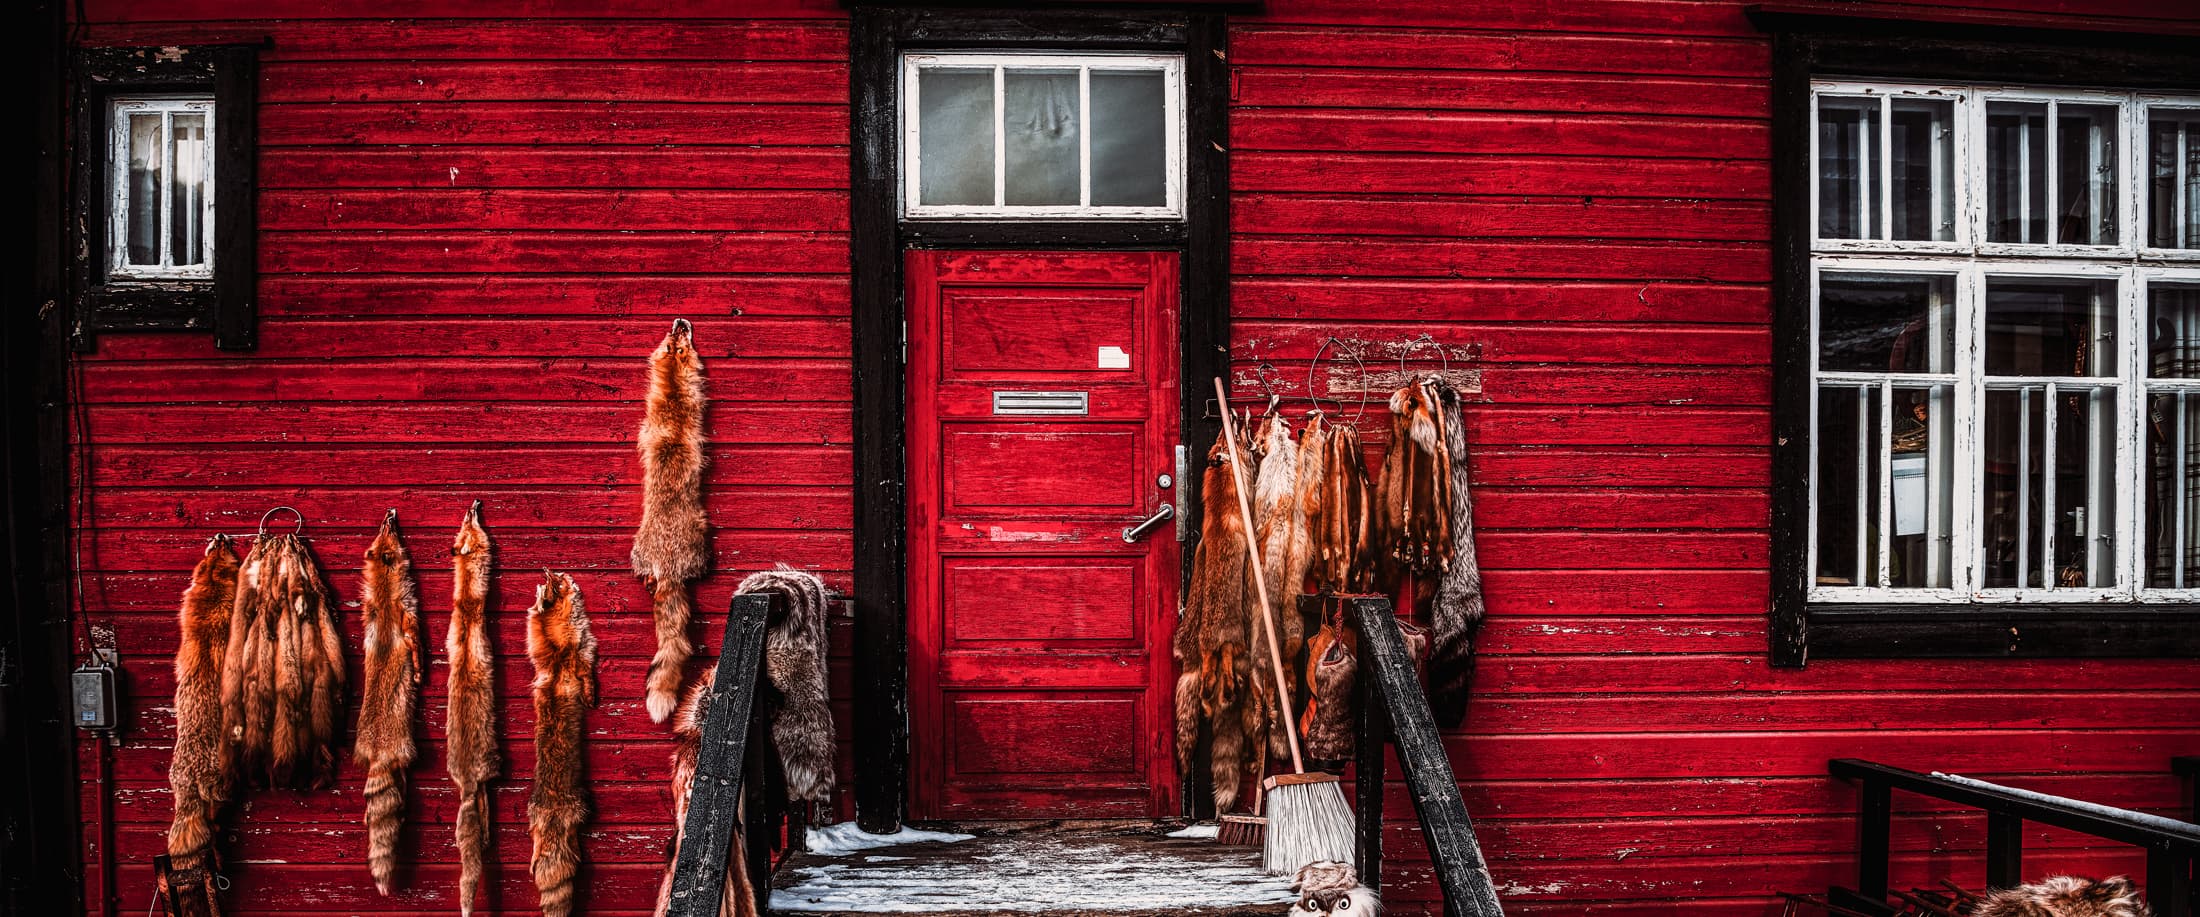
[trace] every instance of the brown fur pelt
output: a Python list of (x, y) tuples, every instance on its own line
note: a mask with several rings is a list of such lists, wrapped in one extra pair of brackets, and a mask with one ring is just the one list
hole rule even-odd
[(465, 516), (452, 549), (454, 571), (453, 610), (445, 645), (449, 667), (446, 724), (446, 768), (457, 789), (456, 842), (462, 864), (459, 885), (461, 915), (471, 915), (482, 877), (490, 828), (491, 800), (486, 786), (501, 770), (497, 727), (493, 653), (486, 622), (493, 553), (492, 543), (481, 522), (482, 503), (475, 501)]
[(366, 769), (365, 797), (369, 870), (380, 893), (390, 895), (396, 864), (396, 845), (402, 819), (408, 768), (415, 757), (414, 718), (421, 674), (418, 596), (411, 561), (397, 528), (397, 512), (391, 509), (366, 553), (361, 578), (361, 607), (365, 625), (364, 644), (365, 681), (355, 733), (354, 760)]
[(693, 650), (687, 631), (693, 608), (686, 584), (708, 572), (708, 525), (701, 496), (706, 457), (703, 419), (707, 404), (702, 364), (693, 344), (691, 326), (683, 319), (675, 324), (651, 357), (645, 417), (637, 439), (643, 470), (643, 510), (630, 555), (632, 570), (651, 592), (657, 647), (647, 678), (647, 707), (653, 722), (665, 722), (678, 702), (686, 664)]
[(1238, 511), (1238, 485), (1232, 472), (1228, 441), (1219, 435), (1208, 456), (1202, 484), (1202, 525), (1183, 617), (1177, 628), (1172, 649), (1179, 673), (1175, 697), (1178, 764), (1188, 774), (1192, 765), (1202, 724), (1210, 729), (1210, 767), (1216, 811), (1229, 811), (1237, 806), (1249, 750), (1265, 743), (1249, 743), (1246, 730), (1251, 664), (1249, 653), (1249, 610), (1256, 603), (1246, 544), (1248, 533)]
[(1381, 555), (1386, 568), (1395, 576), (1424, 576), (1442, 572), (1451, 550), (1449, 495), (1450, 465), (1442, 415), (1433, 383), (1423, 382), (1399, 388), (1391, 397), (1392, 433), (1383, 465), (1380, 505)]
[(337, 609), (328, 587), (302, 538), (293, 534), (259, 538), (241, 568), (223, 665), (223, 721), (239, 771), (256, 785), (325, 787), (334, 783), (336, 723), (345, 681), (342, 638), (336, 622)]
[(588, 815), (588, 791), (583, 772), (585, 714), (596, 702), (595, 666), (596, 644), (580, 590), (569, 575), (545, 570), (545, 583), (538, 587), (528, 621), (528, 651), (536, 673), (532, 683), (536, 728), (536, 767), (528, 808), (531, 843), (530, 870), (539, 891), (539, 908), (546, 917), (564, 917), (575, 912), (576, 881), (581, 862), (580, 830)]
[(1300, 722), (1307, 760), (1335, 766), (1353, 757), (1355, 745), (1355, 725), (1352, 717), (1357, 665), (1356, 640), (1350, 628), (1341, 626), (1340, 620), (1326, 620), (1309, 642), (1305, 673), (1310, 698)]
[(1371, 498), (1362, 445), (1356, 427), (1341, 423), (1328, 428), (1320, 485), (1321, 494), (1313, 511), (1311, 575), (1317, 592), (1347, 592), (1367, 590), (1371, 577), (1373, 521), (1370, 504)]
[(240, 564), (226, 535), (211, 538), (182, 598), (179, 609), (179, 647), (174, 661), (176, 736), (169, 772), (175, 814), (167, 837), (167, 852), (173, 857), (197, 857), (210, 850), (220, 810), (228, 797), (232, 778), (228, 748), (223, 736), (222, 671)]
[(756, 573), (742, 580), (736, 591), (740, 594), (764, 592), (782, 594), (784, 613), (773, 619), (768, 629), (763, 664), (765, 678), (779, 695), (771, 716), (771, 736), (781, 763), (789, 802), (828, 802), (835, 784), (835, 737), (829, 702), (826, 663), (828, 648), (826, 621), (828, 598), (823, 582), (817, 576), (782, 565), (775, 570)]
[[(669, 910), (683, 827), (689, 811), (690, 794), (699, 759), (700, 746), (707, 710), (707, 696), (715, 681), (715, 670), (706, 670), (689, 689), (674, 718), (671, 792), (675, 807), (670, 855), (662, 876), (655, 911), (656, 917), (665, 917)], [(718, 912), (719, 917), (752, 917), (756, 914), (755, 893), (748, 876), (744, 831), (737, 826), (731, 837)], [(746, 811), (738, 811), (737, 822), (745, 822)]]
[(2068, 876), (2056, 876), (2037, 883), (1989, 893), (1971, 913), (1971, 917), (2151, 917), (2151, 911), (2130, 879), (2120, 876), (2098, 881)]
[(1461, 396), (1450, 385), (1435, 385), (1439, 400), (1448, 461), (1449, 560), (1441, 575), (1431, 607), (1432, 642), (1430, 662), (1429, 700), (1438, 726), (1456, 727), (1463, 721), (1468, 704), (1474, 658), (1473, 644), (1486, 612), (1475, 544)]

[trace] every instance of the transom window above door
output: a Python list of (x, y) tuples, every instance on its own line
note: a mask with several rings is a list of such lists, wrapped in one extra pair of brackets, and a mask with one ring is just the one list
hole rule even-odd
[(2200, 98), (2083, 90), (1817, 81), (1812, 84), (1810, 298), (1812, 367), (1808, 597), (1812, 602), (2200, 602), (2200, 220)]
[(1177, 56), (926, 53), (904, 55), (902, 73), (903, 215), (914, 218), (1169, 219), (1184, 213), (1182, 60)]

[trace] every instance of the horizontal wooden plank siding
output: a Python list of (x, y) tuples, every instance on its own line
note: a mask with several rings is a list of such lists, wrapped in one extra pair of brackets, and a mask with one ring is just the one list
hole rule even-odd
[[(381, 898), (367, 878), (356, 769), (331, 793), (259, 793), (228, 837), (231, 914), (426, 914), (455, 910), (454, 796), (441, 760), (450, 536), (468, 501), (483, 499), (501, 563), (493, 609), (506, 753), (487, 901), (497, 914), (532, 910), (523, 806), (533, 762), (522, 612), (542, 566), (574, 571), (597, 623), (603, 703), (586, 724), (596, 814), (585, 835), (589, 914), (648, 914), (669, 840), (668, 737), (640, 707), (652, 642), (648, 598), (625, 569), (640, 497), (633, 437), (641, 416), (646, 355), (675, 316), (692, 319), (711, 382), (709, 495), (716, 571), (695, 594), (712, 644), (738, 577), (786, 561), (847, 589), (854, 564), (847, 27), (835, 0), (400, 0), (378, 3), (86, 0), (70, 11), (82, 45), (261, 43), (258, 350), (221, 354), (204, 336), (107, 334), (82, 362), (80, 587), (92, 634), (121, 651), (128, 699), (120, 748), (80, 744), (88, 911), (143, 908), (167, 818), (175, 602), (208, 534), (248, 532), (268, 506), (299, 507), (336, 592), (356, 600), (358, 557), (385, 508), (398, 508), (419, 570), (431, 660), (397, 894)], [(1782, 671), (1768, 666), (1772, 224), (1770, 46), (1734, 0), (1498, 0), (1478, 3), (1268, 0), (1262, 14), (1230, 16), (1231, 380), (1237, 396), (1323, 394), (1380, 450), (1391, 387), (1436, 370), (1464, 388), (1489, 612), (1468, 721), (1445, 739), (1510, 915), (1766, 917), (1776, 891), (1821, 888), (1853, 870), (1852, 790), (1822, 775), (1828, 757), (1861, 756), (2167, 813), (2181, 805), (2168, 757), (2200, 753), (2200, 662), (2185, 660), (1833, 661)], [(1983, 882), (1984, 821), (1927, 800), (1897, 798), (1894, 882)], [(2200, 16), (2167, 0), (1933, 0), (1943, 12), (2069, 24), (2083, 5), (2096, 25), (2193, 27)], [(1436, 892), (1411, 820), (1390, 824), (1385, 898), (1398, 914), (1431, 912)], [(2031, 868), (2136, 873), (2144, 863), (2071, 834), (2031, 829)], [(832, 688), (847, 777), (851, 622), (834, 621)], [(1386, 812), (1411, 819), (1397, 785)]]

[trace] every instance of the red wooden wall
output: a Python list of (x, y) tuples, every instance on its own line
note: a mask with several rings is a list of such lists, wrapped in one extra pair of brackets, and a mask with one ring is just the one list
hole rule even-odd
[[(1238, 390), (1257, 391), (1261, 362), (1293, 393), (1326, 335), (1367, 343), (1372, 388), (1387, 389), (1403, 345), (1427, 333), (1481, 397), (1470, 409), (1482, 554), (1492, 603), (1475, 706), (1453, 747), (1510, 914), (1770, 914), (1773, 890), (1822, 887), (1849, 869), (1851, 793), (1822, 776), (1825, 759), (1846, 754), (1985, 775), (2116, 804), (2168, 809), (2179, 801), (2166, 758), (2200, 751), (2200, 664), (2188, 662), (1819, 662), (1796, 672), (1766, 667), (1770, 49), (1733, 3), (1683, 0), (1374, 4), (1339, 0), (1271, 0), (1268, 15), (1233, 19), (1234, 349)], [(220, 354), (204, 336), (107, 335), (83, 365), (92, 519), (82, 560), (92, 639), (121, 647), (131, 704), (122, 748), (82, 745), (88, 901), (142, 908), (164, 825), (173, 605), (208, 533), (245, 531), (272, 504), (300, 507), (336, 590), (354, 600), (358, 556), (385, 507), (403, 514), (435, 645), (446, 623), (449, 536), (468, 500), (482, 498), (501, 553), (498, 618), (510, 778), (500, 787), (493, 903), (531, 909), (523, 809), (531, 758), (522, 615), (543, 565), (581, 574), (605, 656), (589, 754), (600, 813), (589, 831), (592, 913), (646, 911), (669, 827), (664, 738), (638, 704), (650, 645), (647, 599), (626, 573), (644, 356), (675, 315), (694, 319), (713, 385), (711, 506), (720, 571), (701, 586), (701, 607), (720, 610), (740, 572), (787, 560), (845, 587), (850, 560), (846, 33), (834, 0), (624, 3), (408, 0), (362, 7), (303, 0), (257, 3), (251, 22), (216, 0), (87, 0), (79, 41), (115, 45), (273, 39), (262, 60), (261, 349)], [(375, 896), (363, 866), (357, 773), (335, 792), (256, 794), (238, 829), (237, 912), (427, 913), (452, 909), (451, 794), (433, 741), (415, 772), (411, 876), (394, 899)], [(1897, 881), (1981, 880), (1982, 823), (1907, 801)], [(2058, 833), (2034, 833), (2032, 867), (2136, 871), (2138, 860)], [(2056, 16), (2062, 0), (1941, 0), (1947, 6)], [(1426, 876), (1403, 862), (1390, 877), (1394, 904), (1428, 898)], [(2120, 0), (2091, 11), (2143, 23), (2174, 3)], [(426, 689), (430, 739), (442, 735), (440, 664)], [(1345, 390), (1360, 385), (1352, 365), (1325, 362), (1319, 375)], [(1426, 345), (1408, 356), (1416, 373), (1438, 365)], [(1394, 849), (1417, 846), (1410, 822), (1398, 823)]]

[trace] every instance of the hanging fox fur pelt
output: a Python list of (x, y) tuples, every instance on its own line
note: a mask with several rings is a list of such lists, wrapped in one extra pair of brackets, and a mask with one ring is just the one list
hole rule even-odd
[(226, 535), (211, 538), (182, 598), (179, 610), (179, 647), (174, 661), (176, 736), (169, 772), (175, 814), (167, 838), (167, 852), (176, 860), (209, 852), (218, 815), (229, 794), (231, 775), (228, 750), (223, 734), (222, 673), (240, 564)]
[(829, 702), (826, 663), (828, 648), (826, 617), (828, 598), (823, 582), (816, 576), (781, 564), (777, 569), (750, 575), (738, 585), (737, 594), (772, 592), (784, 596), (784, 613), (773, 620), (767, 630), (763, 668), (766, 679), (780, 696), (771, 717), (772, 739), (780, 760), (789, 802), (828, 802), (835, 784), (835, 737)]
[(396, 510), (391, 509), (366, 553), (361, 578), (361, 607), (365, 626), (364, 643), (365, 681), (355, 733), (354, 760), (366, 769), (365, 797), (369, 870), (380, 893), (390, 895), (396, 862), (396, 845), (403, 814), (407, 771), (417, 752), (412, 731), (421, 671), (418, 598), (411, 561), (398, 532)]
[[(1253, 507), (1268, 608), (1287, 666), (1303, 649), (1304, 625), (1296, 610), (1295, 597), (1299, 591), (1288, 570), (1294, 542), (1305, 529), (1297, 501), (1299, 470), (1298, 448), (1284, 415), (1272, 412), (1265, 416), (1258, 436), (1265, 446), (1254, 489)], [(1262, 719), (1257, 731), (1266, 734), (1268, 753), (1278, 758), (1288, 758), (1289, 748), (1286, 732), (1294, 705), (1291, 697), (1278, 698), (1272, 679), (1255, 677), (1251, 692)], [(1269, 658), (1268, 629), (1255, 620), (1251, 633), (1251, 661), (1256, 667)], [(1262, 614), (1258, 603), (1249, 612)]]
[(1370, 587), (1373, 528), (1371, 494), (1358, 429), (1342, 422), (1329, 428), (1318, 504), (1314, 519), (1312, 574), (1317, 592), (1361, 592)]
[(677, 703), (693, 647), (686, 630), (693, 611), (687, 583), (705, 574), (709, 565), (708, 528), (701, 496), (706, 459), (703, 423), (707, 402), (701, 361), (693, 345), (691, 325), (684, 319), (677, 321), (651, 357), (645, 417), (637, 441), (643, 469), (643, 512), (630, 555), (632, 570), (651, 592), (657, 647), (647, 678), (647, 708), (653, 722), (664, 723)]
[(1448, 463), (1449, 563), (1443, 570), (1431, 608), (1432, 641), (1431, 645), (1429, 699), (1435, 719), (1439, 726), (1454, 727), (1462, 722), (1466, 712), (1473, 669), (1473, 644), (1486, 610), (1475, 546), (1462, 402), (1459, 393), (1449, 385), (1437, 385)]
[(330, 591), (302, 538), (293, 534), (259, 538), (241, 568), (223, 667), (223, 720), (239, 769), (257, 785), (326, 787), (334, 782), (336, 722), (345, 680), (342, 640)]
[[(681, 840), (680, 829), (686, 824), (692, 786), (699, 759), (700, 744), (707, 711), (707, 696), (715, 681), (715, 670), (706, 670), (689, 689), (675, 716), (671, 790), (675, 805), (670, 855), (662, 876), (654, 917), (665, 917), (669, 910)], [(748, 876), (745, 832), (737, 827), (732, 833), (722, 885), (718, 917), (752, 917), (756, 914), (755, 893)], [(745, 823), (745, 794), (736, 816), (737, 823)]]
[(565, 917), (575, 912), (576, 880), (581, 861), (580, 830), (587, 817), (588, 793), (583, 774), (584, 717), (596, 701), (595, 667), (596, 645), (580, 591), (570, 576), (545, 569), (545, 583), (538, 587), (528, 621), (528, 650), (536, 672), (532, 684), (536, 726), (536, 768), (528, 809), (532, 844), (529, 867), (539, 891), (539, 908), (546, 917)]
[(1177, 628), (1172, 649), (1179, 674), (1175, 693), (1177, 753), (1180, 772), (1190, 773), (1202, 723), (1212, 732), (1209, 755), (1216, 811), (1230, 812), (1237, 804), (1249, 746), (1245, 727), (1251, 662), (1248, 652), (1249, 609), (1256, 603), (1245, 540), (1249, 536), (1237, 510), (1238, 486), (1232, 473), (1228, 441), (1219, 435), (1208, 455), (1202, 485), (1202, 523), (1183, 617)]
[(1338, 620), (1326, 620), (1314, 636), (1309, 638), (1305, 675), (1310, 700), (1300, 720), (1305, 757), (1311, 761), (1339, 764), (1353, 757), (1355, 730), (1352, 716), (1357, 664), (1356, 638), (1351, 628), (1342, 626), (1341, 613)]
[(486, 784), (500, 773), (492, 647), (486, 621), (493, 554), (492, 543), (481, 522), (481, 501), (475, 501), (465, 516), (452, 549), (454, 573), (453, 610), (445, 645), (449, 667), (446, 724), (446, 768), (457, 789), (456, 841), (461, 863), (459, 891), (461, 915), (471, 915), (482, 876), (490, 831), (491, 801)]
[(1283, 594), (1296, 616), (1295, 597), (1302, 593), (1314, 561), (1317, 526), (1323, 513), (1323, 504), (1328, 491), (1330, 426), (1319, 411), (1309, 415), (1301, 430), (1296, 452), (1298, 462), (1292, 538), (1288, 544), (1283, 570), (1288, 587)]
[(1382, 561), (1393, 576), (1423, 576), (1442, 572), (1451, 550), (1447, 445), (1443, 422), (1433, 384), (1424, 382), (1399, 388), (1391, 397), (1392, 435), (1384, 463), (1381, 490)]

